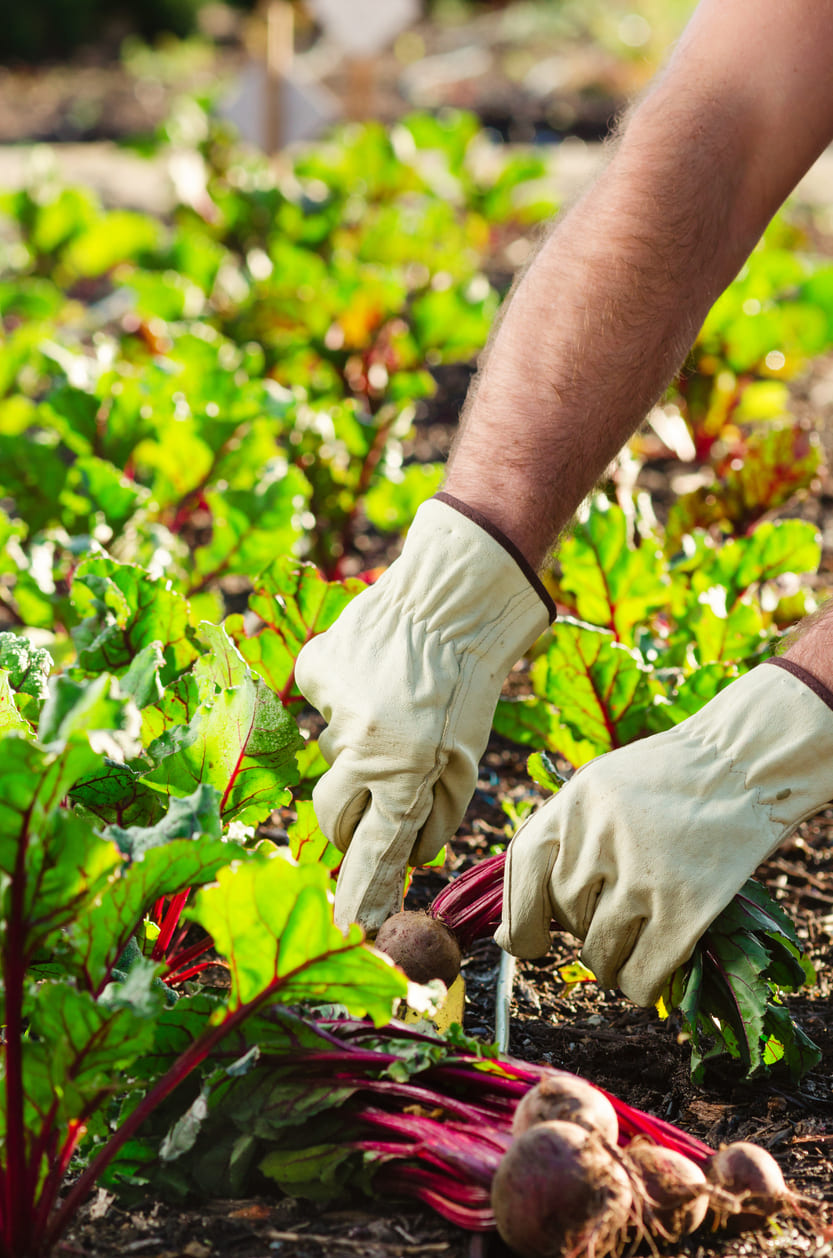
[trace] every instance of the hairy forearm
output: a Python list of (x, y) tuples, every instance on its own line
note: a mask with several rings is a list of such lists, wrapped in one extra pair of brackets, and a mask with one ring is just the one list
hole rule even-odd
[[(715, 155), (710, 144), (693, 151), (700, 161), (689, 161), (667, 142), (669, 119), (636, 117), (608, 166), (593, 187), (554, 228), (508, 299), (469, 396), (447, 478), (447, 489), (490, 515), (536, 565), (677, 370), (713, 300), (731, 279), (755, 241), (732, 239), (730, 211), (736, 197), (732, 157)], [(719, 179), (714, 178), (715, 159), (724, 165)]]
[(833, 599), (830, 599), (816, 612), (804, 619), (789, 636), (780, 657), (803, 668), (830, 690), (833, 691)]
[[(789, 4), (760, 0), (771, 15), (768, 55), (778, 61), (782, 101), (746, 100), (744, 72), (732, 66), (733, 50), (708, 56), (724, 25), (747, 20), (739, 0), (708, 0), (665, 73), (630, 118), (606, 168), (585, 196), (556, 223), (503, 307), (469, 395), (447, 474), (446, 489), (486, 514), (536, 564), (676, 372), (713, 301), (736, 274), (773, 212), (824, 140), (828, 117), (813, 135), (779, 133), (780, 106), (806, 90), (776, 46)], [(828, 5), (811, 5), (815, 21), (827, 31)], [(759, 139), (763, 127), (769, 149)]]

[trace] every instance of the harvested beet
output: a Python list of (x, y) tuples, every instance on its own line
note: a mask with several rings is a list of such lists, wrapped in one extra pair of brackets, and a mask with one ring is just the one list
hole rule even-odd
[(547, 1121), (564, 1121), (576, 1123), (600, 1135), (612, 1145), (616, 1145), (619, 1133), (618, 1119), (613, 1105), (600, 1090), (587, 1081), (568, 1072), (554, 1071), (546, 1076), (523, 1096), (515, 1111), (512, 1124), (512, 1135), (518, 1136), (535, 1124)]
[(731, 1205), (717, 1210), (722, 1222), (732, 1231), (749, 1230), (760, 1227), (762, 1221), (780, 1212), (798, 1212), (798, 1199), (787, 1185), (776, 1161), (765, 1149), (751, 1142), (739, 1141), (724, 1146), (708, 1160), (705, 1169), (707, 1179), (728, 1194)]
[(423, 912), (403, 911), (387, 919), (380, 929), (374, 942), (377, 949), (387, 954), (413, 982), (423, 983), (439, 978), (449, 988), (459, 974), (462, 960), (460, 947), (454, 935), (444, 924)]
[(560, 1121), (536, 1123), (514, 1140), (500, 1162), (492, 1183), (491, 1198), (498, 1231), (507, 1245), (524, 1258), (555, 1258), (580, 1254), (595, 1258), (618, 1252), (634, 1207), (629, 1176), (617, 1154), (595, 1134), (576, 1124)]
[(644, 1138), (636, 1138), (627, 1146), (627, 1159), (644, 1187), (646, 1199), (643, 1203), (643, 1218), (650, 1229), (658, 1232), (665, 1240), (676, 1241), (696, 1230), (703, 1222), (708, 1212), (711, 1196), (705, 1173), (694, 1162), (675, 1150), (661, 1147)]

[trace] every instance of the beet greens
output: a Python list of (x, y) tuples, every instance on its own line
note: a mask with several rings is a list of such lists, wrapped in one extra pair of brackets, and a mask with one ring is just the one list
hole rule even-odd
[[(112, 1184), (129, 1182), (133, 1167), (141, 1166), (141, 1181), (168, 1195), (242, 1195), (262, 1188), (264, 1175), (289, 1194), (330, 1201), (355, 1188), (375, 1197), (415, 1197), (458, 1226), (471, 1230), (491, 1230), (495, 1224), (489, 1198), (493, 1176), (512, 1139), (512, 1120), (518, 1102), (538, 1081), (562, 1072), (494, 1054), (494, 1050), (462, 1035), (441, 1039), (395, 1021), (380, 1029), (363, 1020), (329, 1016), (303, 1017), (285, 1009), (275, 1009), (247, 1025), (247, 1049), (236, 1060), (219, 1063), (186, 1113), (169, 1112), (167, 1129), (162, 1122), (129, 1149), (123, 1167), (117, 1161), (110, 1170)], [(640, 1134), (703, 1165), (712, 1154), (711, 1148), (672, 1125), (632, 1107), (600, 1089), (616, 1110), (622, 1144)]]
[[(0, 1051), (0, 1258), (43, 1258), (55, 1246), (92, 1187), (143, 1126), (253, 1014), (273, 1003), (332, 999), (383, 1024), (407, 985), (389, 963), (365, 946), (358, 927), (346, 936), (333, 925), (328, 871), (318, 860), (297, 864), (272, 845), (244, 846), (254, 822), (264, 819), (297, 776), (298, 729), (264, 682), (254, 678), (221, 627), (202, 624), (199, 634), (189, 626), (187, 603), (139, 569), (100, 558), (79, 570), (77, 597), (88, 612), (78, 630), (79, 662), (70, 672), (36, 688), (23, 643), (11, 668), (1, 671), (0, 738), (0, 969), (4, 1034)], [(178, 995), (203, 970), (206, 947), (213, 947), (230, 970), (228, 994)], [(122, 671), (117, 679), (107, 669), (108, 659)]]
[[(787, 1069), (796, 1081), (820, 1060), (820, 1050), (791, 1017), (781, 998), (813, 982), (814, 972), (802, 949), (793, 924), (761, 885), (750, 878), (701, 939), (692, 958), (673, 975), (660, 1006), (662, 1012), (675, 1011), (692, 1046), (691, 1069), (694, 1082), (702, 1082), (707, 1063), (723, 1055), (740, 1061), (747, 1076), (779, 1066)], [(428, 911), (455, 933), (463, 949), (480, 939), (491, 938), (500, 923), (505, 853), (499, 853), (471, 867), (437, 894)]]

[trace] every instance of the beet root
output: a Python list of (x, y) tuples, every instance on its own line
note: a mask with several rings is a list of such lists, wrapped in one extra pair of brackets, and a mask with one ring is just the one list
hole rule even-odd
[(376, 948), (389, 956), (413, 982), (424, 983), (438, 978), (449, 988), (460, 972), (462, 958), (459, 945), (454, 935), (443, 923), (423, 912), (403, 911), (388, 918), (381, 927), (374, 942)]
[(619, 1251), (634, 1207), (630, 1178), (617, 1154), (592, 1132), (576, 1124), (562, 1121), (538, 1122), (513, 1141), (500, 1163), (492, 1181), (491, 1201), (499, 1233), (508, 1246), (524, 1258), (571, 1258), (578, 1255), (600, 1258)]
[(587, 1081), (568, 1072), (555, 1071), (546, 1076), (522, 1097), (513, 1115), (512, 1134), (518, 1136), (535, 1124), (544, 1121), (566, 1121), (576, 1123), (596, 1133), (615, 1147), (618, 1139), (619, 1127), (615, 1109), (604, 1093)]
[(765, 1149), (751, 1142), (739, 1141), (724, 1146), (708, 1160), (705, 1170), (708, 1181), (724, 1191), (723, 1203), (716, 1208), (720, 1222), (733, 1232), (758, 1229), (764, 1220), (778, 1213), (801, 1213), (799, 1199), (787, 1185), (776, 1161)]
[(704, 1221), (710, 1207), (711, 1195), (705, 1174), (698, 1165), (678, 1151), (660, 1146), (644, 1138), (637, 1137), (627, 1146), (626, 1159), (645, 1191), (645, 1199), (642, 1204), (644, 1221), (651, 1231), (655, 1231), (664, 1239), (675, 1242), (695, 1231)]

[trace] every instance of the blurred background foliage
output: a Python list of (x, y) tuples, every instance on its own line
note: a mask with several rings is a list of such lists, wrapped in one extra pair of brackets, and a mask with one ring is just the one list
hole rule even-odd
[[(0, 57), (4, 60), (36, 61), (69, 56), (82, 46), (100, 39), (108, 27), (117, 26), (151, 41), (163, 33), (184, 37), (197, 31), (200, 10), (206, 8), (207, 0), (119, 0), (115, 3), (111, 0), (30, 0), (25, 4), (15, 4), (7, 7), (0, 25)], [(248, 9), (254, 8), (257, 0), (230, 0), (234, 7)]]
[[(27, 3), (6, 6), (0, 26), (0, 62), (33, 62), (65, 58), (88, 46), (110, 41), (112, 36), (133, 35), (151, 42), (162, 36), (190, 37), (205, 28), (204, 13), (219, 8), (215, 0), (31, 0)], [(588, 36), (619, 56), (638, 58), (655, 65), (678, 34), (694, 6), (692, 0), (547, 0), (423, 0), (424, 16), (445, 26), (504, 10), (518, 31), (530, 23), (567, 35)], [(257, 9), (259, 0), (226, 0), (227, 7), (245, 12)], [(302, 0), (295, 0), (299, 18), (308, 20)]]

